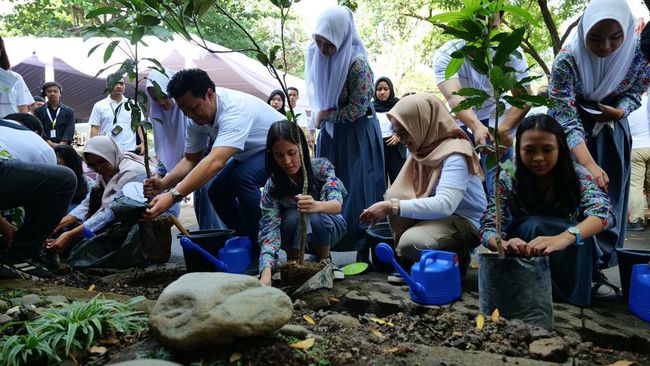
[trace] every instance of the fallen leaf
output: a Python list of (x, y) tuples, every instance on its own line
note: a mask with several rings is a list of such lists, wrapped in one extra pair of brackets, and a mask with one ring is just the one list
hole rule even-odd
[(107, 352), (107, 348), (106, 347), (98, 346), (92, 346), (89, 350), (89, 352), (95, 354), (99, 354), (101, 355)]
[(371, 332), (378, 337), (383, 338), (385, 337), (383, 333), (380, 331), (376, 329), (371, 329)]
[(378, 324), (383, 325), (387, 325), (393, 327), (394, 325), (393, 323), (386, 321), (382, 319), (376, 318), (370, 318), (368, 319)]
[(500, 317), (500, 314), (498, 308), (495, 308), (491, 315), (491, 320), (494, 322), (498, 321)]
[(478, 330), (482, 330), (484, 326), (485, 317), (481, 314), (477, 314), (479, 315), (476, 318), (476, 329)]
[(108, 345), (115, 345), (120, 343), (120, 342), (117, 338), (111, 337), (110, 338), (106, 338), (102, 339), (99, 340), (98, 343)]
[(463, 333), (458, 331), (454, 331), (453, 333), (452, 331), (452, 337), (459, 337), (463, 336)]
[(632, 366), (637, 365), (637, 363), (632, 361), (624, 360), (620, 360), (606, 366)]
[(399, 346), (401, 347), (394, 347), (384, 350), (385, 353), (405, 353), (412, 352), (413, 350), (407, 347)]
[(312, 325), (316, 325), (316, 323), (313, 319), (313, 318), (308, 315), (304, 315), (303, 318), (306, 322)]
[(89, 292), (93, 292), (96, 286), (94, 285), (96, 284), (91, 284), (88, 289), (87, 291)]
[(310, 348), (314, 345), (315, 341), (315, 338), (307, 338), (305, 340), (290, 344), (289, 347), (296, 349), (306, 350)]
[(475, 269), (479, 269), (479, 264), (477, 263), (471, 263), (470, 266), (470, 268)]
[(333, 296), (331, 296), (330, 295), (329, 300), (333, 302), (338, 302), (336, 303), (340, 302), (340, 299), (337, 298)]
[(236, 352), (230, 356), (229, 361), (230, 363), (234, 363), (240, 360), (241, 360), (242, 356), (240, 353)]

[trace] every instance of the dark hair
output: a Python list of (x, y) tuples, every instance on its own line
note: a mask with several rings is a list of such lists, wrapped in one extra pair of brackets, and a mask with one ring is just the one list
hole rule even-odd
[(44, 134), (43, 130), (44, 130), (42, 122), (35, 116), (29, 113), (13, 113), (3, 117), (6, 119), (17, 121), (25, 127), (36, 133), (44, 138)]
[(645, 26), (641, 32), (640, 39), (640, 49), (646, 61), (650, 62), (650, 27), (646, 26)]
[(188, 90), (196, 98), (205, 99), (208, 89), (215, 90), (215, 84), (204, 70), (194, 68), (192, 69), (185, 69), (178, 72), (172, 77), (167, 87), (167, 95), (175, 99), (177, 99), (184, 95)]
[(271, 92), (267, 100), (267, 104), (271, 104), (272, 99), (277, 95), (281, 96), (282, 101), (282, 105), (280, 109), (278, 111), (284, 115), (286, 114), (285, 105), (286, 107), (286, 97), (283, 91), (278, 89)]
[(316, 201), (320, 199), (320, 191), (325, 181), (317, 180), (312, 168), (307, 141), (301, 128), (285, 119), (274, 123), (270, 128), (267, 135), (266, 152), (266, 169), (275, 188), (269, 193), (275, 196), (292, 196), (302, 192), (302, 184), (295, 184), (276, 162), (273, 153), (273, 147), (276, 142), (281, 139), (297, 145), (298, 135), (302, 145), (302, 166), (304, 166), (307, 172), (308, 186), (308, 191)]
[(3, 39), (0, 36), (0, 52), (1, 50), (0, 54), (0, 67), (5, 70), (9, 70), (10, 68), (10, 64), (5, 46)]
[(299, 96), (299, 90), (295, 87), (287, 87), (287, 92), (291, 90), (295, 91), (297, 95), (298, 94)]
[(72, 204), (79, 204), (86, 196), (88, 192), (88, 187), (84, 177), (81, 157), (73, 147), (69, 145), (55, 145), (54, 150), (57, 157), (63, 160), (65, 166), (71, 169), (75, 173), (77, 180), (77, 188), (72, 200)]
[[(516, 133), (516, 171), (515, 176), (517, 183), (516, 191), (519, 202), (524, 210), (531, 214), (544, 214), (552, 216), (566, 216), (572, 214), (578, 208), (581, 198), (580, 183), (573, 164), (565, 134), (561, 126), (554, 118), (544, 114), (537, 114), (526, 117), (520, 124)], [(554, 207), (549, 213), (549, 205), (544, 201), (540, 201), (537, 195), (531, 193), (531, 187), (535, 187), (536, 176), (524, 165), (521, 156), (522, 135), (529, 130), (537, 130), (550, 133), (556, 137), (559, 149), (557, 162), (550, 173), (553, 178), (552, 192), (556, 195), (556, 200), (562, 204), (558, 207)]]
[(61, 84), (55, 81), (50, 81), (43, 84), (41, 90), (41, 95), (44, 96), (46, 95), (46, 90), (51, 87), (56, 87), (58, 88), (60, 92), (62, 92), (62, 88)]
[(45, 99), (41, 96), (34, 95), (33, 98), (35, 103), (36, 102), (45, 102)]

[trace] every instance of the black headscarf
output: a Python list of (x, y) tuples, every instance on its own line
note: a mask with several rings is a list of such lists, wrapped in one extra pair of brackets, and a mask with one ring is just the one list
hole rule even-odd
[[(376, 112), (384, 113), (389, 111), (399, 100), (395, 95), (394, 87), (392, 82), (389, 78), (385, 77), (380, 77), (375, 84), (375, 92), (373, 102)], [(377, 88), (378, 84), (383, 81), (387, 83), (389, 88), (389, 98), (385, 101), (380, 101), (377, 95)]]
[(267, 104), (271, 105), (271, 100), (273, 99), (275, 95), (279, 95), (281, 97), (282, 101), (282, 106), (278, 111), (284, 115), (286, 114), (285, 108), (286, 104), (286, 98), (284, 92), (281, 90), (275, 90), (273, 91), (272, 91), (268, 98), (267, 103)]

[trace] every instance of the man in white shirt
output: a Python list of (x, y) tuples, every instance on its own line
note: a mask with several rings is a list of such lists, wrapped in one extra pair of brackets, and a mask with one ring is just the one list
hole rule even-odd
[[(53, 151), (42, 138), (31, 130), (16, 122), (8, 120), (0, 120), (0, 188), (0, 210), (23, 207), (25, 211), (25, 220), (18, 230), (0, 215), (0, 245), (0, 269), (0, 278), (13, 278), (22, 277), (28, 279), (48, 278), (55, 276), (40, 264), (38, 259), (43, 243), (57, 225), (66, 212), (76, 188), (76, 176), (69, 168), (57, 165), (56, 157)], [(33, 115), (25, 114), (28, 116), (40, 123)]]
[[(126, 110), (123, 106), (127, 99), (124, 97), (125, 83), (123, 78), (114, 85), (110, 94), (104, 99), (96, 103), (93, 108), (88, 122), (91, 126), (90, 138), (99, 135), (109, 136), (121, 147), (123, 151), (132, 152), (139, 154), (143, 153), (143, 143), (139, 147), (136, 143), (136, 134), (131, 127), (131, 112)], [(142, 142), (142, 133), (138, 127), (137, 132)], [(107, 80), (111, 80), (113, 75), (110, 75)]]
[(627, 230), (632, 231), (645, 231), (645, 209), (647, 205), (648, 196), (644, 196), (644, 190), (650, 190), (650, 105), (648, 102), (648, 95), (647, 93), (642, 96), (641, 107), (628, 115), (628, 121), (632, 138), (631, 167), (630, 189), (629, 196), (629, 222), (627, 225)]
[[(444, 78), (448, 64), (452, 59), (451, 54), (465, 46), (465, 40), (452, 40), (440, 47), (434, 56), (434, 70), (438, 87), (452, 109), (465, 99), (465, 97), (453, 94), (463, 88), (474, 88), (483, 90), (492, 95), (493, 89), (488, 76), (481, 74), (472, 67), (471, 63), (465, 61), (458, 71), (448, 79)], [(495, 127), (495, 117), (496, 105), (488, 101), (481, 106), (478, 110), (474, 108), (460, 111), (455, 113), (456, 118), (462, 123), (465, 130), (476, 145), (484, 145), (492, 140), (488, 127)], [(501, 145), (511, 147), (513, 139), (513, 132), (520, 121), (524, 118), (530, 107), (519, 109), (513, 106), (504, 115), (503, 121), (499, 123), (500, 141)], [(509, 66), (517, 71), (517, 80), (521, 80), (528, 76), (527, 70), (528, 66), (523, 51), (519, 48), (521, 59), (511, 54)], [(484, 172), (487, 189), (490, 195), (493, 190), (494, 182), (493, 173), (486, 169), (487, 153), (481, 153), (481, 164)], [(501, 20), (499, 15), (493, 24), (494, 29), (498, 27)], [(511, 93), (515, 96), (520, 94), (519, 89), (512, 89)], [(509, 148), (506, 158), (512, 158), (512, 149)], [(528, 86), (528, 93), (533, 94)]]
[(21, 75), (11, 70), (9, 60), (2, 37), (0, 37), (0, 74), (3, 81), (0, 85), (0, 118), (4, 118), (8, 114), (20, 112), (21, 113), (29, 113), (29, 105), (35, 102)]
[[(159, 194), (151, 203), (152, 207), (145, 214), (146, 218), (153, 219), (186, 196), (203, 185), (216, 175), (214, 181), (209, 190), (210, 199), (217, 213), (227, 227), (236, 231), (237, 235), (249, 236), (253, 243), (257, 243), (257, 235), (260, 217), (260, 189), (268, 178), (265, 167), (265, 153), (267, 133), (273, 123), (286, 118), (259, 98), (242, 92), (216, 87), (205, 71), (198, 69), (186, 69), (175, 74), (168, 85), (167, 94), (173, 98), (186, 116), (192, 120), (187, 127), (184, 157), (165, 178), (152, 178), (145, 181), (145, 193), (149, 196)], [(205, 148), (212, 149), (204, 158)], [(158, 194), (167, 188), (167, 193)]]
[(297, 107), (297, 102), (299, 98), (299, 92), (297, 88), (293, 87), (287, 87), (288, 99), (292, 109), (297, 116), (297, 123), (304, 131), (308, 141), (308, 143), (312, 152), (315, 145), (317, 130), (309, 126), (309, 120), (307, 117), (306, 111), (302, 109)]

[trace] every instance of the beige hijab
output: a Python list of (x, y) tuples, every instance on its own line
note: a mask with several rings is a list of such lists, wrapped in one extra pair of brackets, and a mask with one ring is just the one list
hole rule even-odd
[(102, 207), (108, 207), (113, 200), (116, 193), (120, 191), (124, 185), (140, 175), (147, 175), (142, 157), (129, 152), (124, 153), (119, 146), (115, 143), (113, 139), (107, 136), (95, 136), (88, 141), (84, 148), (84, 154), (89, 153), (99, 156), (108, 161), (113, 167), (117, 167), (118, 171), (107, 183), (102, 176), (101, 182), (105, 187), (102, 197)]
[(387, 114), (404, 128), (412, 140), (414, 150), (409, 150), (410, 154), (395, 181), (386, 193), (386, 198), (412, 199), (430, 196), (432, 190), (439, 177), (443, 161), (451, 154), (465, 155), (471, 175), (479, 175), (483, 178), (479, 160), (468, 137), (457, 125), (454, 119), (449, 113), (443, 103), (433, 94), (427, 93), (408, 96), (400, 100)]

